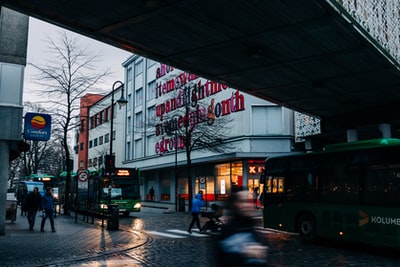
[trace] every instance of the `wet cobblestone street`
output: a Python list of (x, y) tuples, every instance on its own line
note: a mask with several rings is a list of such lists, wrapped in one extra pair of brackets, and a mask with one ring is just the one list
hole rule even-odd
[[(208, 267), (216, 267), (216, 243), (218, 239), (218, 234), (209, 232), (205, 234), (195, 232), (188, 234), (186, 230), (191, 218), (189, 213), (157, 213), (145, 210), (120, 219), (120, 230), (114, 231), (109, 231), (101, 227), (99, 220), (93, 224), (84, 222), (79, 218), (78, 223), (74, 223), (74, 218), (61, 216), (56, 219), (57, 233), (46, 232), (42, 233), (37, 231), (31, 232), (27, 229), (26, 217), (18, 217), (16, 223), (7, 225), (7, 235), (0, 237), (0, 266), (49, 266), (53, 267), (70, 266), (100, 267), (98, 266), (117, 267), (125, 266), (134, 267), (179, 267), (183, 266)], [(264, 238), (265, 244), (269, 247), (268, 260), (270, 267), (277, 267), (296, 266), (300, 267), (315, 266), (324, 266), (345, 267), (364, 266), (389, 267), (400, 266), (400, 251), (390, 251), (383, 249), (371, 248), (350, 244), (336, 244), (331, 241), (323, 241), (316, 244), (303, 244), (296, 235), (261, 228), (261, 221), (258, 229)], [(42, 251), (46, 247), (46, 254)]]

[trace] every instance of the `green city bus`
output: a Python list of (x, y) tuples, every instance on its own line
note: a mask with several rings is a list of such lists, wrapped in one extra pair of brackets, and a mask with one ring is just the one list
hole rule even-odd
[(265, 163), (264, 186), (264, 200), (263, 221), (264, 227), (298, 233), (303, 240), (312, 241), (319, 237), (334, 239), (349, 242), (354, 242), (380, 246), (395, 247), (400, 248), (400, 139), (385, 138), (345, 143), (326, 146), (324, 150), (319, 152), (300, 153), (268, 158)]
[(135, 168), (116, 168), (114, 172), (110, 174), (104, 173), (99, 175), (98, 191), (96, 192), (99, 202), (104, 209), (107, 209), (107, 205), (110, 204), (118, 205), (119, 212), (125, 214), (123, 215), (128, 216), (130, 212), (137, 212), (141, 211), (141, 202), (140, 187), (141, 183), (139, 170)]

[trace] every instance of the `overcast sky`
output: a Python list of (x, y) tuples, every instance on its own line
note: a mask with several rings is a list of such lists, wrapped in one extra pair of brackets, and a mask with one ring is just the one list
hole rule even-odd
[[(117, 80), (124, 81), (124, 71), (121, 64), (133, 54), (126, 51), (80, 35), (67, 31), (68, 32), (79, 37), (79, 43), (90, 48), (93, 53), (99, 53), (100, 57), (99, 72), (101, 72), (105, 69), (109, 68), (112, 74), (106, 78), (104, 83), (100, 87), (111, 92), (112, 84)], [(55, 40), (58, 36), (58, 32), (66, 31), (66, 30), (53, 25), (30, 17), (29, 22), (29, 29), (28, 44), (27, 59), (28, 63), (31, 62), (38, 64), (44, 60), (47, 60), (46, 55), (46, 41), (49, 37)], [(34, 84), (32, 76), (34, 72), (33, 68), (27, 65), (25, 69), (25, 76), (23, 101), (26, 102), (28, 101), (33, 102), (39, 101), (40, 98), (35, 95), (30, 88), (38, 89), (36, 84)]]

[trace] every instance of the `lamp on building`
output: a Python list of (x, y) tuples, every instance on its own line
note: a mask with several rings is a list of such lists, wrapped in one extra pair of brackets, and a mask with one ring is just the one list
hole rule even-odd
[(115, 167), (115, 159), (113, 156), (113, 130), (114, 110), (114, 94), (116, 90), (121, 89), (121, 96), (119, 100), (116, 100), (120, 107), (121, 107), (125, 106), (128, 102), (124, 97), (124, 83), (120, 81), (115, 81), (112, 87), (111, 101), (110, 114), (110, 151), (109, 158), (106, 159), (106, 170), (108, 166), (109, 178), (110, 176), (109, 183), (111, 187), (111, 181), (112, 173)]

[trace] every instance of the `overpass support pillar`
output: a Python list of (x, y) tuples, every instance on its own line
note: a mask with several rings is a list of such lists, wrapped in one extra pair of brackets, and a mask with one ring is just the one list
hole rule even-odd
[(22, 140), (23, 99), (23, 91), (24, 71), (26, 64), (28, 37), (29, 17), (0, 5), (0, 101), (0, 111), (2, 123), (2, 129), (0, 132), (0, 235), (5, 235), (6, 203), (6, 199), (8, 184), (10, 153), (10, 148), (18, 142)]

